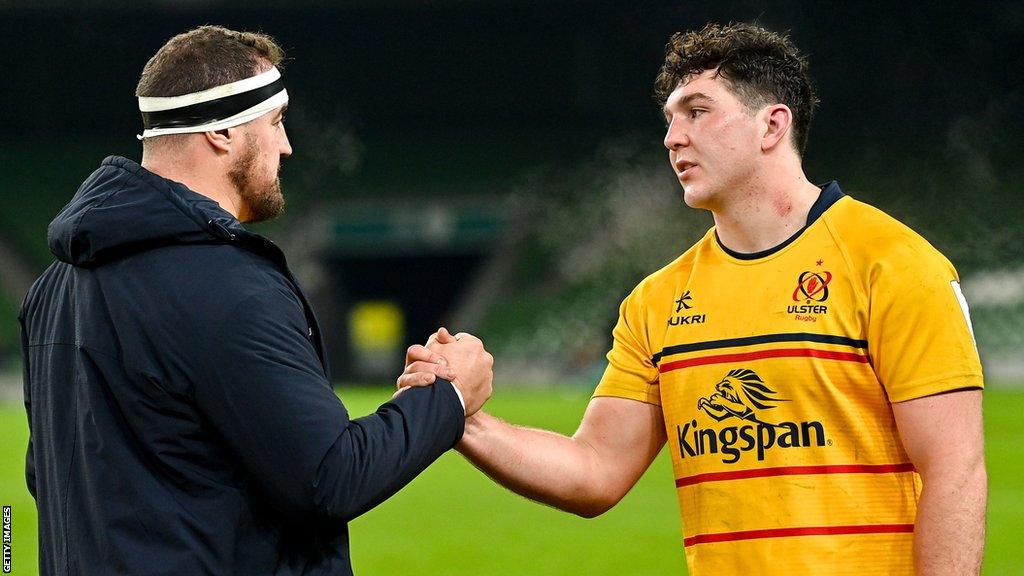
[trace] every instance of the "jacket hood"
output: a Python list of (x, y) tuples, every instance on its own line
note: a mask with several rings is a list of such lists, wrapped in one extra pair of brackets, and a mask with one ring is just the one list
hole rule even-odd
[(238, 220), (212, 200), (191, 190), (184, 185), (161, 177), (126, 158), (112, 156), (105, 159), (81, 186), (73, 198), (50, 223), (47, 237), (50, 250), (60, 260), (79, 267), (93, 267), (130, 254), (165, 245), (230, 242), (236, 234), (246, 232)]

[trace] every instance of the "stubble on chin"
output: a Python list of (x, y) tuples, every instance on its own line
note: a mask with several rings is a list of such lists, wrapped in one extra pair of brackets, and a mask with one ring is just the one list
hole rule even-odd
[(249, 222), (262, 222), (276, 218), (284, 212), (285, 200), (282, 192), (280, 179), (275, 175), (272, 181), (249, 191), (253, 193), (243, 198), (248, 204), (250, 208), (250, 215)]
[(246, 150), (228, 173), (229, 178), (239, 195), (245, 214), (239, 214), (240, 221), (251, 223), (262, 222), (276, 218), (283, 212), (285, 204), (279, 174), (275, 173), (272, 177), (262, 177), (259, 167), (260, 150), (255, 138), (246, 135)]

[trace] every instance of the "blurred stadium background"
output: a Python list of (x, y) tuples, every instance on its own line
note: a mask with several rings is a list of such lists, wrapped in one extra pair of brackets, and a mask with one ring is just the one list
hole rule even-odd
[[(494, 410), (514, 420), (571, 432), (601, 371), (619, 301), (637, 281), (685, 249), (709, 227), (710, 216), (686, 209), (661, 145), (663, 126), (649, 92), (671, 32), (729, 20), (755, 21), (790, 34), (809, 57), (822, 102), (812, 128), (805, 164), (812, 181), (838, 179), (848, 193), (884, 209), (916, 229), (948, 256), (960, 271), (990, 387), (987, 400), (992, 496), (987, 574), (1024, 574), (1024, 556), (1014, 538), (1024, 531), (1024, 210), (1024, 86), (1014, 57), (1024, 49), (1024, 3), (1015, 0), (980, 4), (725, 1), (712, 3), (470, 0), (295, 0), (287, 6), (266, 0), (25, 2), (0, 0), (0, 40), (5, 58), (0, 135), (0, 502), (15, 505), (15, 573), (34, 573), (34, 509), (22, 483), (25, 421), (21, 403), (17, 309), (30, 282), (52, 260), (45, 243), (46, 224), (105, 155), (119, 154), (138, 159), (140, 124), (133, 92), (142, 65), (169, 36), (210, 22), (273, 34), (288, 51), (289, 133), (295, 152), (282, 173), (289, 208), (280, 220), (256, 228), (281, 244), (312, 295), (328, 339), (341, 395), (359, 414), (371, 411), (401, 368), (402, 352), (442, 324), (479, 334), (497, 356)], [(570, 518), (502, 493), (458, 458), (450, 455), (391, 502), (352, 525), (356, 568), (362, 574), (656, 574), (684, 572), (675, 501), (664, 457), (622, 506), (597, 522)]]

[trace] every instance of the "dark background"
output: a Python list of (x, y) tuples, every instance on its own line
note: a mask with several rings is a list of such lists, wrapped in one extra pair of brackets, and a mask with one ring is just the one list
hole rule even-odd
[(417, 146), (402, 138), (402, 131), (546, 127), (610, 130), (658, 121), (648, 96), (666, 41), (672, 32), (702, 26), (704, 22), (755, 21), (778, 31), (790, 30), (792, 38), (810, 57), (823, 102), (814, 130), (832, 140), (838, 135), (911, 138), (941, 138), (953, 119), (995, 106), (1019, 105), (1021, 75), (1013, 57), (1022, 51), (1022, 10), (1019, 2), (962, 3), (752, 2), (668, 3), (453, 1), (427, 2), (298, 2), (285, 9), (259, 2), (80, 3), (74, 8), (36, 3), (0, 5), (0, 29), (5, 47), (4, 85), (0, 105), (9, 115), (2, 136), (64, 139), (82, 135), (132, 134), (140, 126), (132, 92), (143, 64), (172, 35), (206, 22), (275, 35), (292, 59), (286, 76), (295, 108), (345, 107), (365, 131), (390, 131), (396, 147)]
[[(628, 139), (648, 163), (664, 166), (663, 125), (650, 91), (670, 34), (713, 22), (752, 21), (789, 35), (809, 57), (821, 104), (811, 129), (804, 165), (812, 181), (840, 180), (845, 189), (906, 221), (948, 255), (963, 274), (1024, 270), (1021, 225), (1022, 77), (1017, 57), (1024, 49), (1023, 3), (691, 2), (331, 1), (253, 2), (0, 2), (0, 46), (3, 56), (0, 139), (0, 260), (4, 323), (0, 335), (0, 356), (17, 352), (16, 308), (27, 284), (50, 260), (44, 241), (46, 224), (105, 155), (115, 153), (138, 159), (140, 123), (133, 91), (143, 64), (169, 37), (198, 25), (211, 23), (272, 34), (289, 54), (285, 77), (291, 99), (288, 126), (295, 153), (282, 172), (290, 207), (287, 216), (262, 231), (287, 242), (318, 213), (329, 223), (356, 201), (446, 202), (458, 199), (490, 204), (506, 198), (539, 171), (559, 174), (557, 187), (542, 179), (529, 196), (542, 202), (587, 195), (588, 171), (601, 167), (605, 144)], [(422, 340), (424, 327), (449, 319), (471, 291), (432, 281), (426, 294), (401, 294), (401, 276), (432, 257), (448, 261), (429, 265), (464, 287), (462, 271), (482, 268), (509, 232), (508, 226), (469, 251), (408, 249), (367, 264), (365, 255), (319, 247), (328, 278), (352, 278), (335, 263), (358, 259), (362, 270), (394, 268), (388, 299), (435, 301), (435, 308), (404, 311), (418, 322), (406, 335), (408, 342)], [(557, 253), (572, 246), (537, 243), (527, 245), (513, 283), (478, 307), (486, 336), (513, 341), (540, 318), (559, 313), (538, 303), (579, 301), (584, 291), (558, 275)], [(643, 275), (632, 268), (616, 277), (608, 296), (594, 298), (597, 342), (570, 364), (578, 368), (600, 360), (618, 299)], [(340, 351), (347, 346), (345, 320), (344, 280), (317, 296)], [(1021, 322), (1006, 324), (1006, 317), (1024, 319), (1021, 300), (1010, 300), (1010, 309), (989, 312), (998, 327), (985, 342), (1010, 342), (1012, 355), (1021, 348)], [(688, 232), (665, 254), (678, 253), (697, 236)], [(707, 228), (707, 215), (688, 215)], [(679, 194), (668, 177), (665, 190)]]

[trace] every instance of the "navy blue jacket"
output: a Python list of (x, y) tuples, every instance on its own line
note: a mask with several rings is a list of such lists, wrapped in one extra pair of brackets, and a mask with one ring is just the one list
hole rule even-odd
[(106, 158), (49, 227), (49, 245), (58, 259), (32, 286), (21, 312), (25, 368), (25, 399), (31, 434), (25, 475), (39, 510), (40, 566), (42, 575), (351, 574), (346, 523), (391, 496), (460, 439), (464, 424), (463, 409), (451, 385), (411, 389), (364, 418), (352, 420), (329, 384), (317, 322), (281, 251), (272, 242), (247, 230), (213, 201), (121, 157)]

